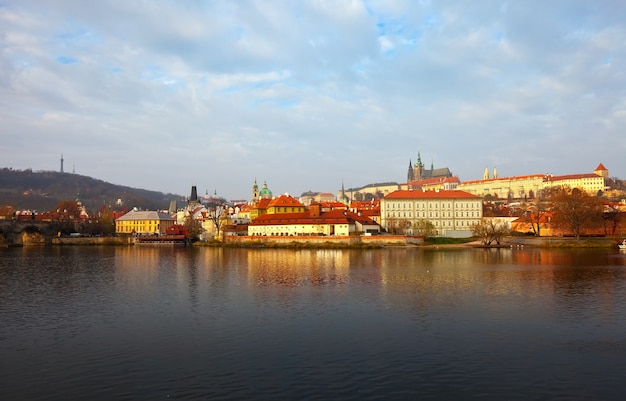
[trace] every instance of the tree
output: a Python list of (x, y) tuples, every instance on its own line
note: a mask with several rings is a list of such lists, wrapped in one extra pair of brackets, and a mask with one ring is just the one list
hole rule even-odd
[(621, 215), (618, 207), (608, 207), (603, 213), (604, 230), (605, 234), (615, 234), (617, 229), (620, 224), (621, 219)]
[(208, 209), (208, 217), (212, 222), (215, 228), (216, 232), (215, 238), (221, 238), (221, 234), (224, 229), (229, 222), (228, 210), (228, 206), (215, 204)]
[(100, 210), (98, 219), (99, 225), (100, 234), (108, 236), (115, 233), (115, 222), (112, 209), (109, 207), (103, 206)]
[(413, 225), (413, 230), (415, 234), (420, 235), (426, 238), (436, 235), (436, 229), (432, 222), (425, 219), (418, 219)]
[(509, 234), (509, 229), (506, 223), (498, 221), (498, 219), (488, 218), (483, 218), (481, 222), (472, 226), (472, 232), (474, 236), (478, 237), (483, 245), (491, 245), (495, 241), (498, 246), (501, 242), (502, 238)]
[(354, 198), (355, 200), (361, 202), (359, 201), (363, 201), (364, 197), (363, 194), (357, 191), (358, 192), (354, 193)]
[(405, 234), (407, 229), (411, 227), (411, 223), (408, 219), (394, 218), (388, 218), (387, 221), (387, 230), (392, 234)]
[(202, 232), (202, 227), (201, 222), (195, 219), (193, 215), (188, 213), (185, 217), (184, 227), (186, 232), (186, 236), (189, 240), (194, 241), (198, 240)]
[(77, 201), (70, 200), (64, 200), (66, 201), (61, 201), (56, 205), (55, 210), (59, 213), (72, 219), (78, 218), (80, 215), (80, 207)]
[(549, 204), (538, 200), (527, 212), (527, 216), (531, 226), (533, 232), (535, 236), (541, 236), (541, 225), (543, 221), (544, 223), (544, 218), (549, 211)]
[(552, 224), (556, 227), (573, 234), (578, 240), (582, 234), (588, 230), (599, 227), (602, 223), (602, 215), (603, 207), (601, 199), (589, 195), (584, 191), (580, 189), (560, 188), (552, 193), (551, 198), (552, 209), (553, 211)]

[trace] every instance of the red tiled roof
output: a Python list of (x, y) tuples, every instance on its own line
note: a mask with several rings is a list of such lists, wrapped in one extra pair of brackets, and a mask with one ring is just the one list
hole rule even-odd
[(385, 199), (454, 199), (458, 198), (469, 199), (480, 199), (482, 198), (464, 191), (456, 190), (422, 191), (420, 190), (397, 190), (385, 196)]
[(371, 210), (380, 209), (380, 199), (376, 199), (372, 201), (354, 201), (350, 202), (350, 208), (355, 209), (360, 211), (367, 210)]
[(608, 170), (601, 162), (594, 171), (608, 171)]
[(591, 173), (586, 173), (588, 174), (574, 174), (568, 175), (554, 176), (550, 176), (545, 178), (544, 181), (556, 181), (572, 179), (591, 178), (601, 178), (601, 177), (595, 174)]
[(332, 210), (321, 214), (319, 217), (311, 216), (309, 212), (273, 214), (265, 214), (253, 220), (250, 224), (251, 226), (268, 225), (283, 225), (306, 224), (349, 224), (355, 220), (363, 224), (370, 225), (376, 225), (378, 224), (367, 217), (358, 215), (349, 211), (339, 210)]
[(462, 184), (478, 184), (484, 182), (505, 181), (509, 181), (522, 179), (543, 178), (546, 176), (543, 174), (534, 174), (532, 175), (519, 176), (503, 177), (495, 178), (484, 180), (485, 179), (466, 181), (462, 182)]
[(259, 209), (267, 209), (272, 200), (272, 199), (267, 198), (263, 198), (259, 200), (257, 205), (256, 208)]
[(301, 203), (296, 199), (291, 196), (284, 194), (280, 196), (271, 200), (267, 207), (267, 208), (280, 206), (283, 207), (303, 207), (303, 204)]

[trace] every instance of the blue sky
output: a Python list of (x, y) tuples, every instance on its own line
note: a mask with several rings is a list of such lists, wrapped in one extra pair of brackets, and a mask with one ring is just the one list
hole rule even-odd
[(266, 180), (272, 192), (298, 195), (307, 190), (335, 192), (342, 186), (357, 187), (373, 182), (405, 181), (409, 160), (415, 162), (419, 150), (426, 166), (447, 167), (462, 180), (480, 179), (485, 168), (497, 168), (500, 176), (547, 173), (567, 174), (591, 172), (601, 161), (614, 177), (626, 178), (626, 8), (621, 1), (375, 1), (135, 1), (19, 1), (0, 1), (0, 167), (58, 171), (60, 155), (65, 155), (65, 169), (117, 184), (188, 195), (191, 186), (232, 199), (249, 199), (252, 182)]

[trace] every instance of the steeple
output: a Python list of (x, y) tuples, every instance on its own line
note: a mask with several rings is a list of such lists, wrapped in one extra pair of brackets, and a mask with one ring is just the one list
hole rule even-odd
[(258, 201), (259, 195), (259, 190), (256, 178), (255, 176), (253, 187), (252, 185), (252, 202), (255, 203)]
[(414, 168), (413, 167), (412, 162), (410, 159), (407, 175), (407, 183), (409, 183), (415, 180)]
[(486, 167), (484, 172), (483, 179), (486, 180), (490, 179), (488, 167)]
[(345, 191), (343, 178), (342, 181), (341, 194), (341, 198), (339, 201), (347, 205), (349, 204), (349, 201), (346, 196)]
[(417, 160), (415, 164), (414, 173), (414, 180), (422, 180), (424, 167), (424, 164), (422, 163), (421, 156), (420, 152), (418, 150), (418, 156)]
[(496, 179), (498, 178), (498, 176), (496, 168), (494, 166), (493, 173), (493, 178)]
[(415, 167), (423, 167), (423, 164), (421, 160), (421, 155), (419, 150), (418, 153), (418, 157), (416, 162)]

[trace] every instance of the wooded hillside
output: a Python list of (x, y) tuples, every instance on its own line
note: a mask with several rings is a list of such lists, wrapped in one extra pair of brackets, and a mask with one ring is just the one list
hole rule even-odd
[(64, 173), (49, 171), (16, 170), (9, 168), (1, 168), (0, 173), (0, 206), (12, 206), (17, 209), (28, 209), (42, 211), (52, 210), (60, 201), (80, 199), (89, 211), (99, 210), (103, 205), (113, 206), (119, 198), (127, 208), (137, 207), (150, 210), (167, 209), (171, 200), (180, 200), (182, 196), (112, 184), (86, 176), (70, 173)]

